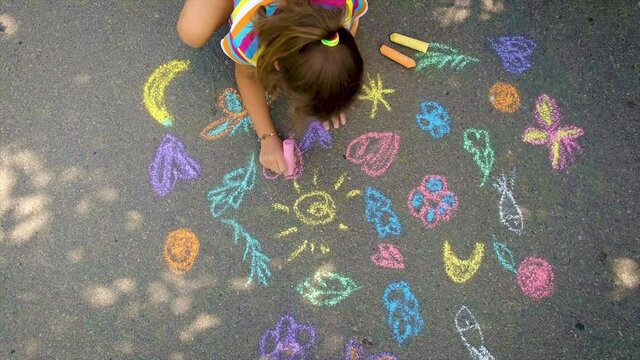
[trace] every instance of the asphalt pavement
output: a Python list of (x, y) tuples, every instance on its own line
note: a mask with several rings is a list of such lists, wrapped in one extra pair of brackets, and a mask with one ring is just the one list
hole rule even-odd
[[(284, 359), (637, 359), (640, 346), (639, 188), (640, 6), (634, 1), (370, 1), (370, 11), (362, 18), (357, 38), (367, 75), (361, 97), (347, 113), (348, 125), (327, 134), (317, 128), (295, 136), (299, 146), (297, 179), (270, 178), (257, 161), (258, 144), (235, 92), (233, 65), (217, 44), (228, 28), (221, 30), (204, 49), (189, 49), (178, 39), (175, 28), (181, 1), (1, 1), (0, 11), (0, 359)], [(378, 53), (383, 43), (415, 59), (418, 67), (407, 70)], [(396, 32), (430, 43), (426, 54), (390, 42), (389, 35)], [(285, 98), (272, 100), (271, 113), (283, 136), (289, 133)]]

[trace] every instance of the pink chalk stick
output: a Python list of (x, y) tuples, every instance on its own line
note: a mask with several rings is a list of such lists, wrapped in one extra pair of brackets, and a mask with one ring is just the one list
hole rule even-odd
[(295, 140), (291, 139), (287, 139), (283, 141), (283, 145), (284, 157), (287, 168), (285, 175), (289, 175), (293, 174), (296, 165), (295, 152)]

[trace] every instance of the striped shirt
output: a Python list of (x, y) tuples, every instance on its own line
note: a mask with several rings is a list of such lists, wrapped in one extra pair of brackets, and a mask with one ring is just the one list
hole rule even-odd
[[(229, 20), (231, 26), (231, 30), (221, 41), (221, 46), (226, 55), (237, 63), (255, 66), (258, 57), (259, 41), (256, 31), (254, 31), (253, 20), (260, 6), (264, 6), (268, 17), (276, 12), (279, 0), (234, 0), (234, 9)], [(312, 0), (311, 4), (317, 6), (329, 8), (345, 8), (345, 14), (344, 26), (348, 31), (354, 22), (367, 12), (368, 7), (367, 0)]]

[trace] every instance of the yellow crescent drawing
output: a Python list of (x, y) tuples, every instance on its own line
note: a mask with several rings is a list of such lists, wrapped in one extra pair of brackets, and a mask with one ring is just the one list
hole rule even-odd
[(164, 99), (165, 90), (168, 84), (178, 75), (188, 69), (190, 61), (186, 60), (172, 60), (156, 68), (144, 85), (143, 94), (143, 102), (149, 113), (153, 118), (165, 127), (169, 127), (173, 126), (173, 119), (166, 107)]
[(473, 253), (469, 259), (463, 260), (457, 257), (452, 250), (449, 242), (445, 240), (443, 253), (444, 255), (444, 259), (445, 271), (451, 280), (457, 283), (463, 283), (471, 279), (475, 274), (479, 268), (484, 254), (484, 243), (476, 243)]

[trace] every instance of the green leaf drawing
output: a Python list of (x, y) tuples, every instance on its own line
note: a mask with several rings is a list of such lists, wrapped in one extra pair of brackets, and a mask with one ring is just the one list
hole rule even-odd
[(360, 287), (354, 281), (347, 277), (338, 273), (323, 271), (317, 271), (314, 276), (306, 279), (305, 281), (298, 285), (296, 289), (298, 293), (309, 300), (314, 306), (333, 306), (339, 303)]
[(505, 269), (509, 271), (517, 274), (516, 265), (514, 257), (512, 253), (508, 247), (504, 244), (497, 241), (495, 241), (495, 236), (493, 236), (494, 241), (493, 242), (493, 249), (500, 263)]
[(464, 140), (463, 145), (465, 150), (469, 152), (473, 155), (473, 159), (483, 175), (483, 178), (480, 184), (480, 187), (484, 186), (489, 178), (491, 172), (495, 162), (495, 154), (492, 148), (491, 142), (489, 134), (486, 130), (470, 128), (464, 131)]
[(422, 71), (426, 69), (434, 67), (440, 69), (447, 66), (456, 71), (461, 70), (469, 64), (479, 62), (477, 58), (460, 54), (459, 54), (457, 49), (444, 44), (434, 43), (430, 43), (427, 53), (418, 52), (416, 55), (418, 59), (416, 71)]

